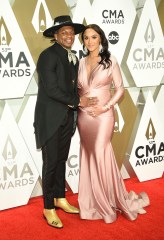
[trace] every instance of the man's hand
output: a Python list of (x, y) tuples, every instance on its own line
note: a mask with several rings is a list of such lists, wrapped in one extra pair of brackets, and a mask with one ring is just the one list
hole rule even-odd
[(80, 98), (80, 102), (79, 106), (82, 107), (86, 107), (95, 106), (98, 102), (98, 98), (94, 96), (95, 97), (89, 97), (83, 96)]

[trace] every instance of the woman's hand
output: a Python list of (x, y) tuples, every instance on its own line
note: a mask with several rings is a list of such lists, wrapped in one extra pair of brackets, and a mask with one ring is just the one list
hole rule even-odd
[(87, 111), (90, 116), (95, 117), (99, 116), (100, 114), (104, 113), (110, 109), (104, 106), (100, 106), (98, 105), (93, 107), (92, 108), (92, 109), (88, 111)]

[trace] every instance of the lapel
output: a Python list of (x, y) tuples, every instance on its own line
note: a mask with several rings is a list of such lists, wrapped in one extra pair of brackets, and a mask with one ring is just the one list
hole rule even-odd
[[(70, 64), (68, 60), (68, 54), (67, 50), (62, 47), (61, 45), (56, 42), (53, 46), (54, 46), (56, 53), (60, 56), (64, 66), (64, 69), (66, 66), (69, 70), (70, 68)], [(77, 64), (76, 62), (75, 68), (76, 74), (78, 70), (78, 58), (77, 60)]]
[[(60, 44), (56, 43), (53, 46), (55, 50), (55, 51), (60, 57), (61, 61), (62, 61), (65, 74), (65, 75), (67, 79), (67, 83), (70, 83), (72, 87), (72, 81), (73, 79), (71, 77), (71, 71), (70, 64), (68, 60), (68, 54), (67, 50), (63, 48)], [(75, 69), (75, 89), (76, 91), (77, 81), (78, 68), (79, 64), (78, 60), (77, 58), (77, 62), (74, 67), (74, 64), (73, 66)]]
[(65, 69), (65, 65), (68, 69), (69, 68), (69, 64), (67, 50), (62, 47), (61, 45), (56, 42), (53, 46), (54, 46), (55, 52), (59, 55)]

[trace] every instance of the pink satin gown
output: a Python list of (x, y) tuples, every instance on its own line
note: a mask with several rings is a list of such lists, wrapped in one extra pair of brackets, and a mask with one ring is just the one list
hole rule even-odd
[[(126, 217), (131, 220), (135, 220), (138, 214), (138, 210), (150, 204), (149, 203), (149, 199), (146, 193), (143, 192), (138, 195), (131, 191), (129, 194), (126, 190), (124, 183), (117, 165), (111, 142), (111, 140), (114, 128), (114, 111), (112, 109), (96, 117), (90, 116), (87, 112), (89, 108), (80, 108), (78, 112), (78, 128), (80, 136), (80, 169), (79, 188), (78, 199), (80, 210), (80, 215), (81, 219), (102, 219), (107, 223), (111, 223), (115, 221), (117, 217), (117, 211), (119, 211)], [(102, 65), (97, 64), (91, 73), (89, 77), (87, 76), (86, 65), (86, 58), (80, 59), (78, 83), (78, 91), (80, 96), (84, 95), (90, 97), (97, 96), (99, 101), (98, 105), (105, 105), (110, 100), (114, 106), (122, 96), (124, 91), (120, 70), (117, 62), (114, 56), (111, 57), (112, 65), (110, 68), (104, 70)], [(114, 85), (115, 93), (112, 97), (110, 91), (111, 85)]]

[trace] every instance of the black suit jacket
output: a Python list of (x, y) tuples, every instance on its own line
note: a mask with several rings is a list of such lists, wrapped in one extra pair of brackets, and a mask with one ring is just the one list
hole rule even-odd
[(72, 79), (73, 81), (70, 66), (67, 55), (67, 50), (57, 43), (55, 44), (44, 50), (40, 55), (37, 63), (38, 81), (38, 92), (35, 110), (34, 123), (35, 132), (36, 140), (36, 144), (37, 148), (41, 148), (46, 142), (55, 132), (61, 124), (65, 117), (69, 108), (68, 105), (73, 105), (75, 109), (79, 103), (79, 98), (77, 92), (77, 84), (78, 64), (78, 60), (75, 66), (75, 82), (73, 86)]

